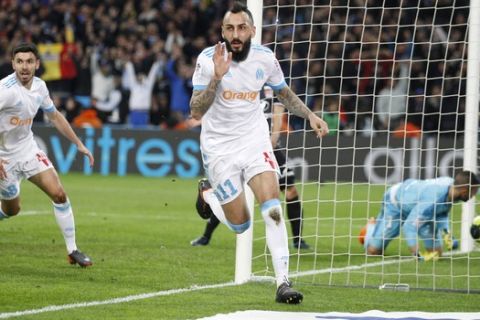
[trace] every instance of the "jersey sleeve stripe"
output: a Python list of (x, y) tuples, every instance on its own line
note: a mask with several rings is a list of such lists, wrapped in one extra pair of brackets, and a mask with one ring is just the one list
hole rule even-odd
[(52, 105), (48, 107), (42, 107), (42, 110), (45, 112), (51, 113), (55, 111), (55, 109), (54, 105)]
[(9, 88), (16, 84), (17, 82), (15, 78), (12, 78), (10, 79), (6, 82), (4, 84), (6, 88)]
[(266, 84), (269, 86), (274, 90), (277, 91), (282, 89), (287, 86), (287, 85), (285, 81), (283, 81), (279, 84), (275, 85), (268, 83)]
[(199, 90), (197, 91), (205, 90), (207, 87), (207, 85), (194, 85), (193, 88), (193, 90)]
[(273, 51), (269, 48), (262, 45), (254, 44), (253, 46), (252, 44), (252, 49), (253, 49), (257, 51), (261, 51), (266, 53), (273, 54)]
[(211, 57), (213, 56), (214, 52), (214, 47), (211, 47), (204, 49), (201, 54), (202, 55), (204, 55), (210, 58)]

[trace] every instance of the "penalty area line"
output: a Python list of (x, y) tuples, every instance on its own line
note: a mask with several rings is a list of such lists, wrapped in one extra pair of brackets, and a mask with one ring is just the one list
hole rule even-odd
[(233, 286), (238, 285), (233, 282), (227, 282), (227, 283), (199, 286), (195, 285), (188, 288), (173, 289), (148, 293), (127, 296), (100, 301), (81, 302), (69, 304), (48, 306), (43, 308), (11, 312), (0, 313), (0, 319), (5, 319), (28, 315), (33, 315), (48, 312), (59, 311), (71, 309), (104, 305), (118, 304), (123, 303), (146, 299), (162, 296), (166, 296), (180, 293), (189, 292)]

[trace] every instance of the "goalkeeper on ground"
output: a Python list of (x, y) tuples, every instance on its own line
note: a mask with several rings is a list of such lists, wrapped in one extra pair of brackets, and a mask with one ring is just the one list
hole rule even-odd
[[(455, 179), (448, 177), (442, 177), (434, 179), (420, 180), (410, 179), (394, 185), (388, 189), (384, 195), (381, 211), (376, 219), (372, 218), (360, 232), (359, 240), (365, 247), (367, 254), (376, 255), (382, 254), (390, 242), (399, 235), (401, 229), (410, 251), (413, 255), (425, 260), (435, 260), (441, 255), (443, 246), (450, 251), (454, 245), (454, 241), (449, 230), (448, 215), (453, 203), (460, 201), (467, 201), (477, 193), (480, 181), (474, 173), (467, 171), (462, 171), (456, 174)], [(418, 239), (422, 239), (424, 246), (424, 251), (420, 251)]]

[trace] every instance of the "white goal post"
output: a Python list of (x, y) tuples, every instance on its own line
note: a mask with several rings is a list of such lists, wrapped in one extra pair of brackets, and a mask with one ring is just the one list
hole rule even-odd
[[(479, 104), (480, 72), (480, 3), (477, 1), (470, 1), (469, 33), (468, 38), (468, 67), (467, 71), (466, 108), (465, 134), (464, 151), (464, 169), (477, 172), (477, 157), (478, 135), (479, 130), (478, 123)], [(474, 244), (469, 232), (475, 213), (475, 204), (473, 200), (463, 203), (461, 231), (461, 250), (464, 252), (469, 252), (473, 250)]]
[[(253, 222), (248, 230), (241, 234), (237, 235), (236, 248), (235, 282), (235, 283), (240, 284), (245, 282), (251, 279), (252, 271), (253, 229), (254, 225)], [(247, 0), (247, 6), (252, 13), (253, 19), (257, 27), (257, 31), (254, 38), (252, 39), (252, 43), (261, 44), (261, 38), (262, 34), (261, 30), (262, 23), (263, 1), (259, 0)], [(245, 193), (252, 220), (254, 219), (254, 203), (255, 201), (253, 193), (249, 187), (245, 183)]]
[[(252, 13), (257, 30), (254, 42), (269, 46), (276, 54), (285, 73), (286, 81), (306, 104), (328, 121), (333, 130), (329, 136), (321, 140), (316, 139), (305, 121), (290, 115), (285, 116), (285, 133), (282, 137), (288, 162), (296, 171), (296, 186), (303, 204), (303, 238), (311, 247), (307, 250), (290, 247), (290, 276), (303, 283), (342, 286), (378, 287), (386, 283), (405, 284), (411, 288), (480, 292), (480, 251), (468, 232), (475, 213), (475, 199), (453, 207), (449, 223), (451, 231), (460, 244), (457, 250), (446, 251), (438, 261), (427, 263), (411, 258), (402, 235), (389, 245), (381, 257), (367, 256), (358, 241), (358, 232), (368, 219), (378, 214), (384, 192), (393, 184), (409, 178), (429, 178), (449, 176), (462, 169), (477, 172), (480, 74), (480, 2), (463, 0), (419, 1), (393, 0), (248, 0), (247, 5)], [(248, 197), (254, 223), (246, 233), (237, 237), (235, 283), (242, 283), (254, 279), (271, 279), (273, 275), (269, 253), (266, 247), (263, 220), (253, 216), (254, 200), (250, 190)]]

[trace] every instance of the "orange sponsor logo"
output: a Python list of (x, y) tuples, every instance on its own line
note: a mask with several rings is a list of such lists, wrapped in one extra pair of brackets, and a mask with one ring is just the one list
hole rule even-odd
[(222, 95), (224, 99), (229, 100), (243, 100), (252, 101), (252, 102), (256, 100), (259, 93), (257, 92), (252, 91), (242, 92), (236, 92), (228, 90), (224, 91), (223, 91)]
[(18, 117), (15, 116), (10, 118), (10, 124), (16, 126), (27, 126), (32, 124), (33, 120), (32, 118), (24, 119), (22, 119)]

